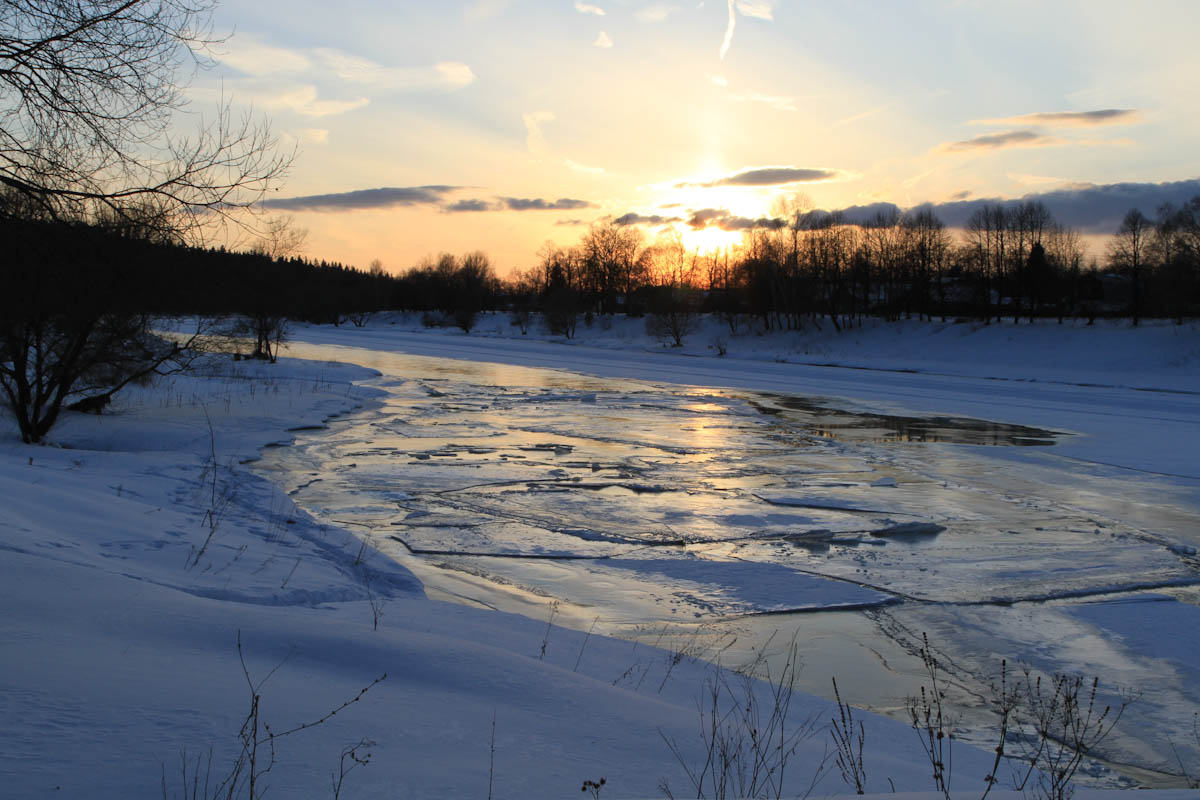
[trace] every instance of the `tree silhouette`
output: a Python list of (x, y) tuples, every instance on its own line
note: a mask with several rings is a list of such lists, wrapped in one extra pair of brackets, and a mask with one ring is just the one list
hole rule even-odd
[(1152, 226), (1148, 218), (1139, 210), (1135, 208), (1128, 211), (1109, 245), (1109, 258), (1111, 266), (1127, 275), (1131, 282), (1131, 308), (1132, 325), (1138, 326), (1141, 309), (1141, 294), (1142, 272), (1147, 256)]
[(6, 299), (0, 334), (0, 385), (26, 442), (41, 442), (66, 403), (83, 398), (96, 407), (127, 383), (164, 367), (179, 355), (179, 345), (152, 336), (143, 294), (122, 273), (134, 248), (117, 242), (199, 242), (210, 223), (231, 219), (236, 209), (249, 207), (283, 177), (291, 158), (277, 155), (269, 128), (222, 105), (210, 123), (187, 138), (173, 134), (171, 127), (187, 105), (183, 66), (205, 67), (212, 5), (208, 0), (19, 0), (0, 4), (0, 187), (0, 219), (6, 223), (6, 257), (2, 277)]

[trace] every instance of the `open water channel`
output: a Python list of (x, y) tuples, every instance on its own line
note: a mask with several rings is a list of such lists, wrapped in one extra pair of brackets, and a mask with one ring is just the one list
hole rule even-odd
[[(600, 634), (630, 638), (738, 667), (752, 663), (763, 673), (795, 642), (803, 664), (800, 689), (829, 697), (835, 676), (844, 699), (903, 719), (906, 700), (925, 680), (917, 650), (927, 635), (951, 683), (960, 736), (991, 747), (990, 691), (1003, 659), (1047, 673), (1063, 670), (1101, 677), (1105, 701), (1118, 702), (1120, 685), (1139, 694), (1103, 753), (1121, 774), (1104, 777), (1109, 784), (1178, 785), (1176, 756), (1200, 765), (1197, 742), (1190, 738), (1200, 693), (1195, 681), (1200, 569), (1194, 550), (1174, 543), (1200, 529), (1200, 515), (1183, 505), (1153, 502), (1154, 484), (1120, 484), (1109, 474), (1038, 457), (1068, 434), (964, 418), (887, 415), (821, 398), (594, 378), (568, 372), (330, 347), (292, 345), (295, 356), (355, 362), (381, 371), (379, 404), (318, 431), (301, 431), (294, 446), (268, 450), (259, 465), (321, 521), (348, 527), (417, 573), (430, 596), (515, 612)], [(624, 680), (639, 681), (637, 663)]]

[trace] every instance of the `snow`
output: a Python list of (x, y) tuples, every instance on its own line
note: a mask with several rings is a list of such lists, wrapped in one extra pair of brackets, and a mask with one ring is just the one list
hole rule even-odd
[[(603, 556), (586, 562), (597, 592), (661, 583), (661, 603), (725, 613), (881, 603), (910, 590), (951, 598), (972, 591), (969, 572), (953, 572), (954, 559), (977, 565), (981, 549), (964, 549), (945, 533), (920, 535), (955, 579), (914, 584), (907, 550), (855, 561), (881, 589), (845, 580), (836, 565), (806, 574), (745, 553), (780, 543), (762, 531), (821, 531), (853, 539), (908, 522), (970, 525), (995, 516), (960, 490), (911, 480), (912, 465), (898, 457), (867, 469), (841, 450), (818, 449), (788, 477), (792, 486), (761, 486), (718, 508), (672, 488), (682, 476), (704, 468), (719, 489), (726, 450), (703, 444), (706, 436), (728, 436), (733, 451), (757, 437), (757, 412), (724, 394), (661, 391), (670, 384), (809, 394), (895, 411), (966, 415), (1076, 433), (1052, 448), (988, 448), (998, 472), (973, 477), (1013, 490), (1080, 465), (1079, 481), (1058, 489), (1072, 503), (1107, 509), (1139, 531), (1152, 519), (1163, 544), (1149, 556), (1143, 539), (1108, 537), (1089, 589), (1141, 576), (1169, 582), (1189, 574), (1176, 549), (1196, 546), (1194, 456), (1200, 440), (1196, 329), (1161, 325), (1144, 328), (919, 326), (807, 337), (730, 337), (726, 359), (697, 344), (682, 353), (649, 345), (633, 329), (580, 329), (580, 343), (517, 340), (499, 317), (484, 321), (483, 336), (418, 330), (411, 320), (382, 318), (363, 330), (297, 326), (292, 354), (321, 351), (319, 361), (216, 362), (204, 373), (123, 392), (105, 416), (67, 415), (46, 447), (21, 445), (6, 426), (0, 454), (0, 730), (0, 780), (5, 798), (162, 796), (182, 796), (179, 762), (212, 753), (214, 777), (230, 765), (250, 699), (236, 644), (262, 691), (262, 714), (275, 731), (322, 717), (386, 672), (387, 678), (323, 725), (282, 739), (269, 781), (273, 797), (326, 796), (344, 746), (372, 739), (373, 762), (349, 775), (343, 797), (483, 797), (544, 797), (577, 796), (582, 780), (606, 777), (605, 797), (655, 797), (662, 777), (680, 793), (688, 784), (662, 737), (700, 757), (696, 702), (712, 666), (688, 654), (549, 625), (544, 600), (527, 596), (524, 615), (431, 599), (419, 578), (367, 531), (381, 530), (455, 552), (473, 544), (460, 524), (512, 501), (534, 503), (528, 516), (473, 541), (494, 562), (529, 550), (528, 521), (593, 516), (592, 527), (563, 524), (538, 554)], [(1179, 679), (1153, 697), (1150, 713), (1183, 735), (1181, 708), (1193, 707), (1198, 642), (1171, 632), (1194, 624), (1195, 601), (1140, 595), (1140, 602), (1014, 608), (1012, 620), (977, 615), (971, 636), (1038, 627), (1075, 631), (1076, 664), (1090, 664), (1081, 634), (1100, 638), (1129, 677), (1156, 679), (1167, 662)], [(928, 771), (909, 726), (865, 713), (870, 790), (927, 791)], [(394, 378), (386, 367), (395, 351), (623, 378), (623, 390), (568, 374), (554, 387), (540, 371), (496, 373), (496, 385), (539, 386), (538, 391), (465, 392), (459, 364), (441, 361), (419, 381)], [(586, 406), (592, 415), (638, 407), (639, 428), (620, 423), (582, 440), (546, 415), (546, 404)], [(308, 475), (306, 487), (268, 468), (274, 455), (304, 455), (329, 434), (338, 474)], [(671, 533), (638, 523), (647, 512), (698, 541), (705, 557), (664, 557), (655, 543)], [(415, 516), (428, 493), (516, 481), (471, 496), (474, 503)], [(954, 766), (964, 791), (986, 771), (990, 755), (958, 746)], [(1095, 557), (1097, 534), (1088, 528), (1037, 563)], [(823, 731), (803, 744), (794, 769), (802, 792), (829, 741)], [(552, 472), (594, 475), (595, 486), (571, 491), (528, 491)], [(507, 423), (478, 424), (483, 417), (506, 418), (524, 408), (530, 419), (513, 423), (542, 447), (527, 451)], [(375, 444), (336, 440), (360, 418), (379, 426)], [(615, 454), (632, 448), (651, 476), (617, 475)], [(996, 587), (1033, 593), (1028, 570), (1011, 576), (996, 562)], [(832, 717), (830, 703), (804, 695), (796, 716)], [(371, 415), (396, 396), (416, 411), (391, 419)], [(954, 450), (937, 467), (952, 474), (976, 463)], [(819, 783), (816, 796), (847, 792), (835, 772)], [(570, 562), (529, 561), (548, 582)], [(777, 358), (840, 361), (855, 370), (778, 362)], [(368, 488), (350, 501), (336, 486), (349, 479)], [(689, 414), (691, 439), (663, 426)], [(403, 451), (405, 482), (386, 468)], [(326, 361), (339, 346), (350, 359), (364, 367)], [(844, 512), (868, 497), (872, 516)], [(1163, 800), (1196, 796), (1182, 789), (1156, 793)], [(1003, 347), (1005, 336), (1027, 337), (1016, 352)], [(910, 546), (889, 540), (872, 554)], [(755, 494), (782, 502), (765, 511)], [(1138, 605), (1153, 604), (1152, 626)]]

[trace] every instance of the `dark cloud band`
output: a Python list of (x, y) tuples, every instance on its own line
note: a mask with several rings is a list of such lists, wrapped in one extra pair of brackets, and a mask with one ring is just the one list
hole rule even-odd
[(530, 210), (575, 210), (593, 207), (591, 203), (583, 200), (568, 198), (560, 198), (554, 201), (548, 201), (541, 198), (526, 198), (500, 197), (500, 201), (507, 210), (521, 211)]
[(985, 135), (962, 141), (943, 143), (939, 149), (949, 152), (967, 152), (979, 150), (993, 150), (1014, 147), (1044, 146), (1056, 143), (1060, 140), (1033, 131), (1023, 130), (1016, 130), (1002, 133)]
[[(1149, 217), (1153, 217), (1157, 209), (1165, 204), (1179, 205), (1200, 194), (1200, 178), (1182, 181), (1159, 183), (1123, 183), (1074, 187), (1023, 196), (1022, 201), (1035, 200), (1043, 202), (1058, 221), (1086, 233), (1097, 234), (1111, 234), (1118, 228), (1125, 214), (1132, 208), (1138, 208)], [(948, 226), (961, 227), (974, 212), (983, 206), (999, 203), (1015, 204), (1018, 200), (976, 199), (931, 205), (933, 209)]]
[(415, 187), (390, 187), (352, 191), (342, 193), (268, 199), (261, 204), (266, 208), (277, 210), (331, 212), (420, 205), (435, 205), (441, 203), (447, 194), (461, 187), (442, 185), (428, 185)]
[[(977, 210), (996, 205), (1011, 206), (1028, 201), (1041, 201), (1057, 221), (1087, 234), (1111, 234), (1118, 228), (1125, 214), (1134, 207), (1153, 219), (1159, 208), (1167, 204), (1179, 206), (1200, 194), (1200, 178), (1182, 181), (1158, 183), (1126, 183), (1076, 186), (1048, 192), (1029, 194), (1017, 199), (990, 198), (956, 199), (948, 202), (922, 204), (907, 211), (926, 209), (933, 211), (948, 227), (962, 228)], [(730, 231), (783, 228), (789, 223), (786, 219), (765, 217), (755, 219), (733, 215), (726, 209), (709, 208), (692, 211), (686, 223), (696, 229), (714, 227)], [(814, 211), (813, 220), (836, 218), (847, 224), (870, 225), (881, 219), (895, 219), (905, 210), (892, 203), (881, 202), (844, 207), (831, 211)], [(632, 212), (614, 220), (619, 224), (657, 225), (680, 220), (651, 216), (643, 216)]]
[(478, 199), (463, 199), (443, 207), (444, 211), (453, 213), (462, 212), (482, 212), (496, 210), (497, 206), (487, 201)]
[(789, 167), (763, 167), (751, 169), (706, 182), (676, 184), (676, 188), (701, 187), (708, 188), (720, 186), (764, 186), (783, 185), (793, 183), (814, 182), (830, 180), (840, 175), (836, 170)]
[[(1071, 187), (1042, 193), (1028, 194), (1018, 199), (983, 198), (922, 205), (915, 208), (929, 208), (949, 227), (963, 227), (975, 212), (986, 206), (1013, 206), (1020, 202), (1039, 201), (1045, 205), (1057, 221), (1088, 234), (1111, 234), (1118, 228), (1125, 214), (1132, 208), (1138, 208), (1148, 217), (1154, 218), (1157, 209), (1166, 204), (1179, 205), (1200, 194), (1200, 178), (1182, 181), (1159, 183), (1125, 183)], [(901, 210), (893, 204), (878, 203), (868, 205), (847, 207), (837, 211), (844, 221), (852, 223), (869, 223), (881, 214), (887, 215)]]
[(576, 210), (594, 207), (591, 202), (569, 198), (550, 200), (539, 198), (498, 197), (494, 202), (473, 198), (447, 202), (447, 196), (466, 187), (447, 185), (429, 185), (414, 187), (393, 187), (359, 190), (341, 193), (270, 199), (263, 202), (263, 208), (290, 211), (333, 212), (427, 205), (439, 207), (443, 211), (452, 213), (465, 212), (552, 210)]
[(1042, 112), (1004, 118), (979, 120), (974, 124), (993, 125), (1031, 125), (1054, 126), (1095, 126), (1130, 123), (1138, 121), (1139, 113), (1132, 109), (1099, 109), (1088, 111)]
[(688, 224), (695, 229), (713, 227), (728, 231), (742, 231), (760, 228), (777, 229), (787, 224), (784, 219), (764, 217), (755, 219), (733, 215), (726, 209), (709, 208), (694, 211), (688, 220)]
[(642, 215), (634, 212), (630, 212), (613, 220), (615, 224), (624, 226), (633, 225), (646, 225), (655, 226), (684, 221), (679, 217), (669, 217), (658, 215)]

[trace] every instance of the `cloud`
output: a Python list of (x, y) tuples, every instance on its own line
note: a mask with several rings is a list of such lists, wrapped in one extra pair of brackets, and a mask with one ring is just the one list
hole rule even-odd
[(557, 220), (554, 224), (557, 226), (581, 226), (591, 224), (590, 222), (577, 218), (572, 219), (563, 219)]
[(774, 4), (773, 0), (737, 0), (736, 5), (738, 12), (745, 16), (769, 21), (773, 20), (773, 12)]
[(773, 20), (774, 0), (728, 0), (728, 18), (726, 30), (719, 51), (720, 60), (724, 60), (732, 42), (737, 20), (737, 16), (739, 13), (745, 16), (769, 21)]
[(600, 31), (597, 37), (593, 42), (593, 46), (601, 48), (609, 48), (613, 47), (613, 41), (609, 35), (604, 31)]
[[(1111, 234), (1120, 224), (1125, 214), (1132, 208), (1138, 208), (1150, 217), (1165, 203), (1179, 205), (1200, 194), (1200, 178), (1182, 181), (1158, 183), (1122, 183), (1102, 185), (1076, 185), (1045, 192), (1027, 194), (1018, 199), (980, 198), (969, 200), (963, 199), (921, 206), (933, 210), (949, 227), (962, 227), (974, 212), (985, 206), (1000, 204), (1011, 206), (1024, 201), (1039, 201), (1045, 204), (1057, 221), (1090, 234)], [(857, 206), (840, 210), (849, 220), (857, 219), (872, 206)]]
[(568, 198), (562, 198), (552, 201), (540, 198), (497, 197), (494, 202), (478, 199), (465, 199), (443, 206), (442, 210), (449, 213), (468, 212), (513, 211), (570, 210), (589, 208), (594, 207), (590, 202)]
[[(1111, 234), (1117, 229), (1126, 213), (1133, 207), (1152, 217), (1163, 204), (1180, 205), (1200, 195), (1200, 178), (1182, 181), (1158, 183), (1122, 183), (1102, 185), (1089, 184), (1068, 186), (1053, 191), (1027, 194), (1019, 198), (986, 198), (966, 199), (971, 193), (967, 191), (958, 192), (947, 202), (923, 204), (909, 208), (907, 212), (930, 209), (949, 227), (962, 228), (975, 211), (987, 206), (1002, 205), (1008, 207), (1027, 201), (1043, 202), (1057, 221), (1087, 234)], [(787, 226), (787, 220), (772, 217), (750, 218), (737, 216), (722, 208), (706, 208), (691, 211), (686, 223), (697, 229), (714, 227), (729, 231), (741, 231), (753, 229), (778, 229)], [(835, 215), (846, 224), (869, 224), (878, 217), (891, 217), (905, 210), (888, 201), (839, 208), (833, 211), (820, 210), (812, 212), (814, 219), (821, 220)], [(655, 225), (681, 221), (677, 218), (643, 215), (631, 212), (615, 219), (616, 224)]]
[(526, 144), (530, 153), (541, 158), (549, 151), (541, 127), (542, 123), (549, 122), (556, 119), (553, 112), (545, 110), (525, 113), (522, 118), (527, 131)]
[(834, 212), (820, 210), (812, 212), (815, 219), (827, 218), (836, 215), (843, 223), (855, 225), (867, 225), (879, 218), (891, 219), (900, 215), (902, 211), (896, 204), (882, 201), (873, 203), (851, 206), (839, 209)]
[(464, 199), (445, 206), (444, 205), (443, 210), (450, 213), (465, 212), (481, 212), (497, 210), (497, 205), (487, 201), (476, 199)]
[(582, 2), (578, 0), (574, 3), (574, 9), (580, 13), (598, 16), (605, 16), (605, 10), (597, 6)]
[(726, 30), (719, 51), (719, 58), (723, 61), (732, 43), (734, 31), (736, 27), (736, 0), (728, 0), (728, 18)]
[(650, 225), (655, 226), (684, 221), (679, 217), (667, 217), (659, 215), (643, 215), (633, 212), (629, 212), (613, 220), (615, 224), (624, 226), (631, 225)]
[(564, 165), (573, 171), (588, 174), (602, 174), (606, 171), (601, 167), (585, 165), (574, 161), (570, 159), (564, 159)]
[(803, 182), (815, 182), (831, 180), (838, 177), (840, 173), (834, 170), (803, 168), (785, 166), (783, 167), (765, 167), (749, 169), (735, 174), (705, 182), (683, 182), (675, 184), (675, 188), (730, 186), (769, 186)]
[(776, 110), (792, 112), (797, 112), (798, 108), (796, 106), (794, 97), (775, 96), (755, 93), (743, 93), (730, 97), (735, 101), (760, 103), (768, 105)]
[(1037, 125), (1057, 127), (1091, 127), (1103, 125), (1126, 124), (1139, 121), (1140, 115), (1137, 110), (1127, 109), (1102, 109), (1098, 110), (1071, 112), (1043, 112), (1003, 118), (972, 120), (970, 124), (979, 125)]
[(985, 135), (962, 141), (942, 143), (937, 149), (946, 152), (967, 152), (983, 150), (994, 150), (1015, 147), (1036, 147), (1062, 144), (1064, 140), (1027, 130), (1016, 130), (1001, 133)]
[(299, 141), (312, 144), (327, 144), (330, 131), (328, 129), (316, 128), (300, 128), (291, 132), (292, 136)]
[(294, 211), (330, 212), (440, 204), (447, 195), (461, 187), (445, 185), (428, 185), (413, 187), (389, 187), (351, 191), (347, 192), (286, 198), (266, 199), (262, 204), (265, 208)]
[(594, 207), (592, 203), (582, 200), (567, 198), (560, 198), (554, 201), (549, 201), (539, 198), (529, 199), (525, 198), (501, 197), (500, 201), (506, 209), (515, 211), (538, 210), (574, 210)]
[(782, 219), (765, 217), (755, 219), (733, 215), (726, 209), (709, 208), (693, 211), (687, 222), (693, 229), (700, 229), (714, 227), (727, 231), (743, 231), (758, 228), (778, 229), (785, 226), (786, 222)]
[(1045, 187), (1053, 185), (1064, 186), (1071, 182), (1059, 176), (1050, 176), (1025, 173), (1007, 172), (1005, 176), (1015, 183), (1033, 188), (1040, 187)]
[(319, 99), (319, 91), (315, 85), (299, 83), (281, 83), (273, 80), (239, 79), (224, 82), (222, 88), (208, 87), (190, 87), (187, 91), (190, 98), (199, 102), (224, 103), (233, 98), (240, 102), (250, 104), (258, 108), (273, 111), (289, 111), (309, 117), (323, 117), (349, 112), (370, 104), (370, 100), (364, 96), (350, 99)]
[(716, 74), (707, 75), (709, 81), (715, 86), (722, 88), (727, 88), (728, 84), (728, 80), (724, 76)]
[[(251, 94), (279, 93), (279, 80), (287, 76), (300, 86), (298, 90), (316, 95), (316, 85), (327, 86), (331, 79), (375, 90), (412, 93), (447, 92), (459, 90), (473, 83), (477, 78), (467, 64), (454, 61), (441, 62), (430, 65), (396, 67), (384, 65), (364, 57), (333, 48), (290, 49), (271, 45), (251, 35), (239, 34), (228, 41), (228, 51), (215, 56), (219, 62), (248, 76), (238, 81)], [(366, 104), (366, 98), (355, 101), (320, 101), (324, 103), (355, 107)], [(298, 112), (319, 115), (342, 112), (325, 109), (315, 113), (297, 107)], [(262, 84), (263, 80), (277, 82), (274, 87)]]
[(476, 77), (468, 65), (460, 62), (441, 62), (433, 65), (413, 67), (388, 67), (373, 61), (338, 50), (329, 48), (320, 48), (312, 51), (326, 72), (335, 75), (344, 81), (366, 85), (385, 90), (405, 92), (444, 92), (453, 91), (466, 87), (475, 81)]
[(311, 67), (311, 61), (303, 51), (270, 45), (250, 34), (238, 34), (224, 43), (227, 49), (223, 52), (215, 53), (216, 60), (249, 76), (255, 77), (273, 74), (283, 74), (301, 72)]
[(469, 198), (448, 202), (448, 196), (466, 187), (449, 185), (427, 185), (414, 187), (390, 187), (308, 196), (268, 199), (261, 204), (266, 208), (293, 211), (334, 212), (399, 207), (432, 206), (449, 213), (500, 211), (573, 210), (595, 207), (591, 202), (569, 198), (550, 200), (535, 198), (498, 197), (493, 200)]
[(730, 217), (730, 212), (726, 209), (707, 208), (693, 211), (688, 223), (694, 227), (705, 227), (710, 221)]
[(672, 5), (661, 3), (656, 3), (640, 9), (634, 13), (635, 18), (640, 22), (649, 23), (657, 23), (662, 22), (669, 18), (672, 14), (682, 11), (682, 7), (677, 5)]
[(245, 94), (263, 108), (270, 110), (286, 109), (305, 116), (320, 117), (336, 115), (352, 111), (367, 105), (370, 101), (363, 96), (348, 100), (340, 100), (318, 99), (318, 89), (311, 85), (296, 85), (278, 88), (273, 91), (268, 89), (253, 90)]

